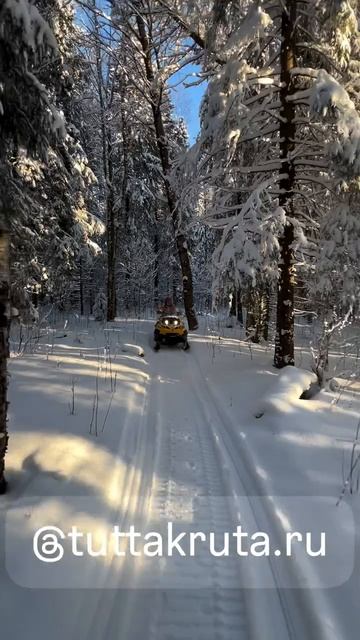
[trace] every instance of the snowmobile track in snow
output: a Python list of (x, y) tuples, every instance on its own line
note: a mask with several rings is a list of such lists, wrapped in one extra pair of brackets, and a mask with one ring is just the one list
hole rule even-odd
[[(161, 428), (156, 474), (161, 479), (153, 497), (153, 514), (158, 513), (161, 521), (181, 521), (182, 509), (186, 510), (191, 496), (218, 497), (217, 508), (213, 509), (213, 501), (209, 499), (209, 509), (197, 523), (200, 529), (206, 531), (224, 531), (228, 529), (231, 519), (222, 496), (226, 495), (224, 482), (218, 466), (216, 450), (203, 422), (202, 411), (196, 393), (190, 384), (186, 383), (186, 396), (178, 394), (176, 382), (171, 393), (166, 390), (160, 395), (162, 404), (159, 412)], [(228, 640), (249, 638), (245, 602), (241, 590), (241, 582), (237, 567), (214, 560), (203, 565), (200, 558), (192, 558), (190, 567), (184, 572), (181, 559), (174, 567), (174, 575), (166, 578), (183, 588), (174, 590), (160, 591), (156, 594), (157, 604), (154, 609), (153, 621), (151, 627), (151, 640), (219, 639)], [(188, 586), (205, 570), (210, 589), (192, 589)], [(183, 373), (182, 380), (188, 380), (187, 355), (175, 368), (178, 377), (179, 367)], [(187, 404), (198, 409), (190, 414), (180, 426), (179, 419), (185, 413)], [(171, 408), (174, 415), (168, 419), (166, 406)], [(166, 388), (166, 383), (158, 383)]]
[[(273, 541), (279, 541), (279, 531), (274, 522), (274, 513), (266, 498), (263, 487), (259, 483), (251, 463), (246, 454), (246, 446), (237, 433), (239, 427), (230, 416), (227, 411), (216, 398), (195, 354), (195, 348), (189, 366), (189, 374), (194, 392), (203, 409), (204, 421), (208, 426), (213, 438), (217, 445), (219, 460), (218, 468), (223, 470), (227, 478), (228, 490), (234, 498), (238, 496), (246, 496), (249, 507), (249, 514), (256, 524), (256, 530), (268, 532)], [(248, 601), (251, 622), (255, 624), (252, 637), (296, 640), (311, 639), (318, 640), (322, 634), (315, 621), (311, 602), (304, 593), (295, 589), (282, 589), (278, 587), (279, 583), (276, 570), (270, 560), (264, 560), (267, 582), (270, 574), (273, 583), (272, 588), (262, 591), (258, 588), (251, 592)], [(262, 610), (262, 616), (255, 616), (258, 610)], [(261, 496), (265, 499), (260, 502), (257, 498)]]
[[(151, 379), (145, 386), (145, 393), (140, 413), (134, 422), (134, 416), (129, 416), (119, 442), (118, 456), (127, 453), (130, 462), (123, 490), (119, 492), (118, 520), (125, 531), (133, 522), (135, 512), (137, 529), (157, 531), (157, 526), (169, 521), (180, 523), (187, 515), (192, 499), (199, 497), (209, 498), (208, 507), (197, 524), (200, 531), (233, 531), (234, 517), (230, 503), (235, 504), (237, 496), (256, 495), (256, 484), (246, 466), (235, 427), (217, 402), (197, 360), (196, 347), (189, 353), (164, 351), (159, 354), (148, 354)], [(243, 575), (240, 562), (230, 565), (220, 559), (206, 560), (194, 557), (184, 570), (181, 559), (165, 567), (165, 587), (161, 573), (154, 571), (154, 589), (145, 591), (140, 588), (142, 567), (134, 560), (127, 566), (126, 583), (134, 589), (122, 589), (122, 576), (120, 571), (117, 591), (106, 589), (85, 599), (88, 625), (81, 627), (81, 640), (112, 640), (116, 637), (126, 640), (244, 640), (263, 638), (282, 640), (306, 637), (298, 633), (294, 633), (289, 610), (274, 582), (274, 588), (266, 590), (248, 590), (248, 576)], [(200, 575), (205, 577), (208, 588), (190, 588)], [(258, 514), (253, 513), (249, 496), (249, 510), (257, 521)], [(266, 569), (271, 574), (271, 566)]]

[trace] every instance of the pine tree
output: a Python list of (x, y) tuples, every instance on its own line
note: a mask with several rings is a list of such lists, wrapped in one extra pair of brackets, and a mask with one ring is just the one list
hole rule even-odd
[(101, 225), (90, 209), (95, 209), (93, 202), (93, 190), (95, 177), (89, 166), (87, 158), (80, 142), (81, 111), (79, 97), (83, 84), (84, 64), (76, 49), (78, 34), (74, 24), (74, 15), (70, 5), (56, 1), (49, 3), (38, 3), (58, 40), (58, 56), (39, 68), (36, 76), (47, 88), (52, 101), (62, 112), (67, 134), (60, 140), (50, 140), (45, 156), (33, 158), (25, 149), (19, 149), (11, 159), (11, 170), (8, 177), (8, 191), (12, 193), (10, 199), (14, 214), (10, 218), (11, 244), (11, 292), (14, 304), (25, 314), (26, 304), (32, 294), (39, 295), (42, 300), (51, 298), (54, 303), (64, 304), (71, 288), (70, 284), (76, 277), (80, 256), (87, 262), (99, 252), (93, 237), (102, 231)]
[(328, 196), (331, 191), (338, 191), (338, 217), (345, 190), (359, 176), (358, 115), (349, 94), (357, 92), (354, 50), (358, 48), (357, 5), (349, 1), (309, 3), (304, 7), (300, 0), (285, 0), (280, 3), (236, 2), (214, 3), (202, 21), (200, 2), (188, 4), (179, 0), (159, 0), (159, 4), (203, 54), (203, 70), (209, 80), (203, 107), (201, 136), (190, 157), (194, 174), (197, 170), (197, 182), (189, 187), (187, 197), (193, 198), (199, 183), (211, 193), (212, 213), (207, 213), (207, 222), (218, 229), (223, 229), (223, 236), (216, 253), (219, 273), (226, 273), (232, 264), (243, 282), (250, 276), (255, 289), (277, 282), (278, 291), (276, 332), (275, 365), (281, 367), (294, 363), (294, 300), (297, 277), (303, 268), (304, 260), (312, 264), (312, 258), (306, 257), (311, 244), (321, 241), (317, 232), (320, 212), (328, 213), (334, 204)]
[(5, 455), (8, 443), (7, 424), (7, 377), (8, 335), (10, 319), (9, 230), (11, 207), (8, 179), (9, 173), (8, 154), (15, 153), (20, 145), (35, 157), (46, 157), (49, 138), (64, 135), (63, 122), (51, 102), (46, 88), (38, 79), (34, 73), (34, 66), (41, 61), (51, 60), (57, 51), (56, 41), (49, 27), (35, 6), (25, 0), (19, 5), (8, 0), (0, 7), (0, 84), (1, 88), (0, 101), (0, 168), (1, 172), (0, 215), (0, 401), (0, 492), (4, 492), (6, 488), (4, 472)]

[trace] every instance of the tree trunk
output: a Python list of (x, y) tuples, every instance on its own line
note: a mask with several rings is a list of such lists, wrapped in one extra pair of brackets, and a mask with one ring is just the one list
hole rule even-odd
[(128, 314), (131, 310), (131, 302), (130, 298), (131, 292), (131, 277), (129, 272), (127, 268), (126, 270), (125, 275), (125, 293), (124, 291), (125, 299), (125, 309)]
[(250, 339), (254, 343), (259, 343), (258, 326), (259, 323), (258, 318), (258, 309), (257, 292), (255, 289), (251, 289), (247, 294), (246, 299), (246, 323), (245, 327), (246, 331), (246, 337)]
[(176, 307), (178, 301), (177, 298), (177, 279), (178, 271), (176, 268), (175, 263), (172, 269), (172, 295), (173, 303)]
[[(129, 229), (130, 198), (129, 189), (129, 144), (128, 135), (129, 135), (124, 106), (126, 99), (126, 93), (128, 86), (124, 73), (121, 78), (121, 103), (120, 107), (122, 142), (122, 164), (123, 168), (121, 188), (121, 202), (119, 220), (121, 224), (121, 232), (124, 239), (128, 237)], [(126, 269), (124, 287), (125, 285), (124, 298), (126, 311), (129, 311), (130, 306), (129, 301), (130, 275), (128, 269)], [(119, 234), (119, 228), (116, 229), (115, 246), (116, 255), (114, 260), (117, 261)], [(116, 283), (114, 282), (115, 297), (116, 295)], [(126, 64), (126, 59), (124, 59), (124, 68)], [(114, 268), (117, 268), (115, 263)]]
[(159, 236), (156, 230), (154, 237), (154, 252), (155, 256), (154, 275), (154, 305), (156, 310), (158, 309), (160, 300), (159, 299)]
[(263, 302), (263, 337), (266, 342), (268, 341), (269, 335), (270, 312), (270, 288), (267, 284), (264, 291)]
[(236, 289), (235, 287), (232, 291), (231, 296), (232, 294), (231, 301), (230, 309), (229, 313), (230, 317), (236, 317), (237, 313), (237, 304)]
[(157, 145), (163, 172), (167, 201), (172, 220), (181, 269), (182, 274), (183, 294), (185, 310), (190, 331), (198, 329), (198, 323), (194, 307), (192, 272), (186, 237), (181, 228), (179, 216), (176, 204), (176, 198), (169, 182), (169, 177), (171, 168), (169, 152), (163, 118), (162, 111), (163, 88), (155, 86), (155, 79), (151, 54), (151, 48), (146, 29), (144, 18), (138, 13), (136, 17), (140, 41), (144, 56), (144, 61), (147, 80), (149, 84), (150, 90), (151, 105), (153, 114)]
[(234, 319), (236, 316), (236, 292), (234, 287), (231, 292), (227, 291), (225, 298), (227, 309), (228, 307), (228, 317), (226, 325), (226, 328), (234, 328)]
[(84, 317), (84, 291), (83, 274), (82, 259), (80, 256), (79, 261), (79, 286), (80, 306), (80, 315)]
[(236, 292), (236, 309), (237, 319), (240, 324), (243, 325), (243, 311), (242, 302), (241, 289), (237, 287)]
[(0, 494), (5, 493), (7, 484), (5, 478), (4, 472), (5, 466), (5, 456), (8, 444), (7, 421), (7, 386), (8, 382), (7, 371), (7, 360), (9, 352), (8, 340), (9, 330), (10, 301), (9, 300), (10, 285), (9, 266), (9, 236), (7, 231), (3, 227), (0, 230)]
[(108, 216), (107, 229), (107, 303), (107, 321), (113, 321), (116, 316), (117, 307), (116, 296), (116, 262), (115, 243), (114, 234), (115, 236), (113, 215), (111, 210)]
[(93, 313), (94, 301), (93, 294), (94, 280), (92, 271), (90, 277), (89, 296), (89, 314), (92, 315)]
[[(115, 319), (117, 310), (116, 295), (116, 248), (117, 226), (115, 220), (114, 204), (113, 177), (112, 138), (108, 123), (106, 121), (106, 110), (109, 105), (106, 102), (106, 94), (103, 84), (103, 73), (100, 43), (100, 37), (97, 38), (96, 57), (96, 65), (100, 111), (100, 121), (102, 144), (102, 152), (103, 174), (106, 192), (106, 226), (107, 248), (107, 320), (111, 321)], [(95, 25), (95, 32), (98, 37), (101, 29), (98, 19), (96, 11), (94, 14)], [(93, 0), (93, 5), (96, 10), (96, 1)]]
[(116, 265), (117, 243), (117, 226), (115, 218), (115, 209), (113, 185), (113, 167), (111, 134), (109, 130), (107, 132), (107, 220), (107, 321), (112, 321), (116, 318), (117, 308), (116, 285)]
[(267, 341), (268, 337), (269, 313), (269, 287), (260, 284), (257, 289), (251, 289), (247, 297), (246, 336), (254, 343), (259, 343), (262, 341)]
[(285, 209), (287, 220), (283, 235), (280, 239), (281, 258), (279, 267), (280, 271), (278, 285), (276, 332), (274, 365), (279, 368), (289, 365), (294, 365), (294, 306), (295, 274), (293, 245), (294, 241), (294, 228), (291, 220), (294, 216), (293, 199), (295, 179), (295, 169), (292, 157), (295, 144), (296, 125), (295, 120), (295, 105), (287, 99), (294, 91), (291, 74), (292, 69), (296, 66), (296, 32), (297, 0), (285, 0), (282, 13), (280, 62), (281, 66), (281, 90), (280, 95), (281, 105), (280, 139), (280, 156), (283, 161), (281, 171), (279, 205)]

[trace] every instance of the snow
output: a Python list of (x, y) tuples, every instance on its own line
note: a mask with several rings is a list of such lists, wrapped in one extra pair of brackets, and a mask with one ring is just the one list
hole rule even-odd
[(34, 51), (45, 44), (56, 53), (57, 49), (57, 42), (49, 26), (41, 15), (36, 6), (27, 0), (4, 0), (2, 10), (3, 13), (8, 12), (14, 22), (22, 27), (21, 34), (23, 41), (28, 47)]
[[(156, 39), (158, 70), (144, 84), (135, 33), (127, 41), (126, 56), (116, 60), (118, 30), (107, 32), (103, 11), (80, 9), (80, 28), (68, 0), (54, 0), (51, 19), (62, 56), (55, 66), (56, 39), (39, 13), (46, 5), (32, 0), (2, 0), (0, 12), (0, 35), (25, 74), (24, 80), (43, 103), (54, 132), (65, 138), (61, 158), (50, 148), (48, 163), (28, 159), (24, 148), (16, 164), (9, 209), (23, 213), (15, 222), (14, 295), (25, 288), (24, 298), (37, 302), (51, 296), (54, 318), (60, 297), (62, 309), (91, 307), (96, 321), (74, 315), (55, 327), (36, 319), (32, 328), (21, 325), (18, 345), (12, 335), (13, 358), (10, 367), (10, 447), (6, 459), (10, 491), (0, 504), (0, 543), (4, 551), (0, 577), (0, 617), (5, 637), (148, 640), (225, 640), (259, 638), (326, 640), (357, 637), (359, 627), (357, 566), (360, 470), (358, 355), (330, 354), (330, 369), (343, 358), (342, 375), (328, 384), (324, 351), (339, 329), (345, 331), (358, 299), (359, 229), (355, 177), (360, 175), (359, 67), (357, 10), (352, 0), (317, 3), (310, 21), (301, 9), (293, 26), (297, 52), (294, 87), (282, 78), (284, 12), (262, 2), (212, 2), (165, 0), (153, 23), (151, 12), (136, 16), (126, 11), (113, 16), (124, 33), (142, 28)], [(253, 315), (273, 315), (313, 313), (320, 353), (316, 361), (307, 341), (297, 351), (296, 365), (278, 372), (272, 366), (273, 345), (254, 345), (231, 317), (222, 330), (219, 318), (204, 316), (188, 352), (150, 348), (153, 319), (106, 322), (106, 251), (112, 243), (95, 237), (106, 229), (87, 209), (108, 220), (112, 207), (119, 238), (119, 309), (143, 309), (168, 288), (180, 295), (179, 286), (194, 283), (195, 298), (208, 306), (212, 283), (218, 300), (232, 289), (238, 302), (259, 307)], [(113, 526), (171, 534), (175, 531), (233, 531), (239, 523), (249, 532), (266, 531), (276, 552), (269, 558), (216, 559), (203, 548), (187, 560), (182, 553), (160, 559), (116, 554), (115, 540), (103, 542)], [(166, 99), (168, 75), (190, 64), (197, 69), (197, 86), (206, 85), (198, 140), (187, 156), (186, 128), (174, 119)], [(176, 214), (188, 229), (195, 270), (193, 279), (176, 273), (171, 220), (162, 215), (165, 178), (177, 204)], [(64, 533), (63, 562), (40, 563), (34, 549), (34, 532), (47, 525), (60, 532), (81, 528), (80, 553), (70, 555), (70, 536)], [(301, 288), (294, 302), (287, 293), (277, 310), (275, 301), (281, 254), (288, 251), (286, 225), (294, 227), (294, 266)], [(163, 99), (169, 161), (175, 170), (160, 172), (151, 118), (152, 93)], [(305, 529), (327, 538), (327, 554), (307, 555), (299, 546), (291, 559), (284, 557), (284, 534)], [(34, 135), (20, 135), (35, 109), (24, 94), (15, 106), (24, 117), (10, 119), (9, 135), (37, 146)], [(66, 112), (76, 120), (81, 131), (70, 122), (66, 136), (64, 118), (49, 98), (66, 96)], [(286, 132), (284, 98), (292, 105), (296, 134), (292, 144)], [(52, 209), (51, 179), (52, 171), (62, 176)], [(82, 69), (90, 69), (96, 61), (98, 73), (84, 86)], [(13, 299), (20, 312), (14, 324), (26, 323), (23, 302)], [(276, 344), (293, 334), (289, 328), (277, 331)], [(314, 367), (327, 386), (321, 392), (310, 367)], [(91, 167), (78, 141), (81, 137), (89, 145)], [(87, 538), (92, 538), (91, 558), (82, 556)], [(324, 317), (328, 300), (335, 309), (327, 325)], [(103, 127), (97, 127), (99, 101)], [(39, 131), (39, 142), (46, 146), (44, 131)], [(207, 234), (201, 229), (204, 222), (213, 227)], [(112, 172), (111, 147), (117, 160)], [(12, 73), (7, 92), (12, 98)], [(209, 269), (213, 255), (215, 279)], [(350, 348), (358, 354), (358, 340)]]
[(343, 112), (349, 111), (354, 112), (355, 108), (354, 103), (351, 101), (347, 92), (328, 72), (322, 69), (318, 72), (316, 82), (314, 86), (311, 104), (312, 107), (315, 111), (323, 113), (325, 116), (329, 106), (334, 106)]
[(237, 30), (232, 34), (227, 43), (227, 51), (236, 53), (254, 39), (265, 35), (266, 29), (272, 24), (272, 20), (269, 14), (264, 11), (260, 6), (256, 6), (250, 8), (245, 18)]
[(309, 371), (302, 370), (292, 366), (289, 366), (284, 368), (277, 379), (275, 385), (261, 400), (260, 405), (256, 413), (259, 417), (270, 412), (285, 413), (291, 409), (292, 403), (300, 398), (304, 391), (308, 390), (312, 384), (316, 384), (317, 380), (316, 375)]
[(336, 113), (336, 123), (339, 136), (339, 139), (329, 147), (333, 155), (338, 158), (344, 163), (351, 166), (355, 175), (359, 175), (360, 123), (360, 118), (354, 104), (345, 88), (333, 77), (324, 69), (320, 69), (315, 83), (311, 92), (310, 105), (313, 110), (321, 115), (326, 116), (331, 107)]
[[(297, 350), (298, 368), (289, 367), (279, 373), (271, 365), (271, 351), (245, 342), (237, 327), (219, 335), (218, 318), (204, 317), (198, 334), (192, 336), (190, 353), (165, 348), (155, 355), (151, 347), (152, 320), (119, 320), (107, 326), (83, 319), (70, 319), (66, 327), (48, 328), (27, 353), (11, 360), (10, 403), (10, 442), (6, 468), (11, 490), (1, 506), (0, 517), (6, 519), (6, 571), (0, 571), (0, 611), (5, 637), (101, 639), (173, 639), (226, 640), (256, 638), (357, 639), (358, 619), (358, 576), (351, 577), (354, 530), (350, 506), (358, 523), (359, 497), (346, 495), (336, 508), (357, 425), (360, 395), (355, 383), (339, 392), (322, 392), (309, 402), (298, 398), (315, 378), (307, 369), (311, 359), (306, 349)], [(262, 558), (236, 563), (201, 556), (183, 564), (179, 557), (154, 565), (141, 557), (117, 564), (112, 557), (92, 559), (81, 569), (74, 561), (40, 570), (28, 550), (33, 529), (45, 523), (64, 528), (76, 523), (99, 536), (110, 524), (135, 525), (138, 529), (161, 530), (169, 520), (182, 527), (213, 528), (219, 532), (230, 526), (237, 517), (248, 531), (266, 531), (277, 541), (285, 530), (323, 527), (342, 543), (330, 548), (334, 555), (325, 563), (298, 555), (291, 562), (279, 565)], [(260, 406), (265, 410), (261, 420), (254, 418)], [(339, 357), (332, 353), (333, 365)]]
[(33, 84), (41, 96), (41, 98), (47, 106), (49, 112), (51, 124), (52, 129), (54, 133), (58, 133), (60, 137), (65, 138), (66, 134), (65, 123), (63, 113), (58, 111), (50, 101), (46, 88), (36, 77), (34, 74), (29, 71), (26, 71), (26, 75)]

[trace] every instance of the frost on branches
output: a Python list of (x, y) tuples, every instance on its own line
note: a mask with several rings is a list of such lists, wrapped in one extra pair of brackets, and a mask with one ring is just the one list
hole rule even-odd
[[(354, 251), (350, 238), (360, 173), (359, 60), (358, 6), (354, 1), (304, 3), (293, 0), (270, 3), (247, 2), (239, 3), (230, 1), (220, 5), (215, 1), (203, 24), (199, 24), (200, 1), (191, 8), (180, 2), (168, 3), (181, 20), (185, 31), (191, 35), (188, 25), (198, 26), (193, 38), (202, 56), (202, 76), (208, 83), (203, 103), (200, 137), (188, 155), (188, 173), (194, 176), (183, 197), (193, 200), (196, 194), (208, 201), (204, 221), (223, 235), (214, 254), (217, 287), (230, 276), (244, 287), (261, 287), (265, 281), (280, 297), (291, 301), (292, 297), (282, 290), (283, 280), (278, 278), (281, 256), (291, 251), (287, 286), (292, 286), (296, 296), (297, 281), (309, 279), (309, 272), (323, 274), (316, 287), (330, 280), (334, 271), (341, 271), (344, 284), (341, 291), (348, 292), (353, 287), (353, 268), (342, 266)], [(326, 234), (333, 225), (342, 230), (343, 253), (333, 252), (332, 261), (323, 258), (328, 253)], [(285, 326), (278, 322), (280, 347), (285, 335), (290, 349), (294, 326), (294, 302), (290, 303)], [(284, 53), (285, 45), (291, 53), (291, 65)], [(281, 321), (284, 305), (280, 304), (277, 313)], [(281, 32), (290, 39), (287, 44)]]

